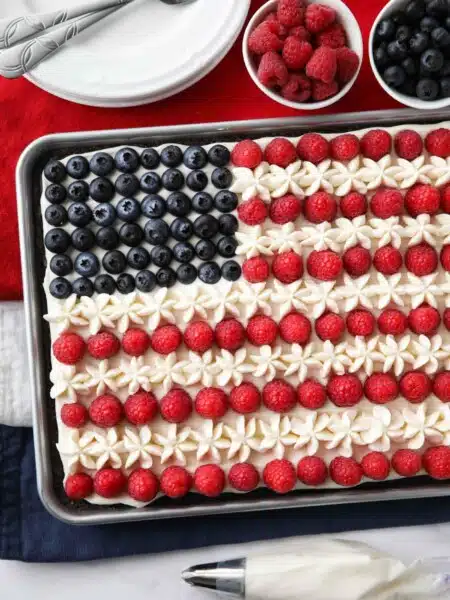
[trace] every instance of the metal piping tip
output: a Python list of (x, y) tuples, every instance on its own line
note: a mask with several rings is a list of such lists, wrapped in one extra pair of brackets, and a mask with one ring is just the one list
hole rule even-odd
[(182, 573), (183, 580), (190, 585), (214, 590), (218, 589), (217, 585), (220, 574), (217, 569), (218, 565), (217, 563), (211, 563), (209, 564), (198, 565), (185, 570)]
[(240, 559), (226, 562), (197, 565), (187, 569), (182, 572), (182, 579), (189, 585), (231, 594), (242, 597), (244, 595), (245, 579), (245, 560)]

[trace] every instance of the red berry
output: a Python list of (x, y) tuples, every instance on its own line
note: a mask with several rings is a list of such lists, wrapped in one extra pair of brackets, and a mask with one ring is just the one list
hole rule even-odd
[(331, 48), (336, 49), (346, 46), (347, 42), (345, 29), (343, 27), (340, 23), (334, 23), (326, 29), (319, 33), (316, 37), (316, 43), (320, 46), (327, 46)]
[(433, 247), (426, 243), (423, 242), (411, 247), (406, 251), (405, 258), (405, 264), (407, 269), (415, 275), (419, 277), (425, 276), (430, 274), (438, 268), (438, 256), (436, 251)]
[(372, 335), (375, 329), (375, 318), (369, 311), (362, 309), (357, 309), (350, 312), (347, 317), (346, 322), (347, 328), (349, 333), (354, 336), (360, 336), (367, 337)]
[(330, 222), (335, 219), (337, 212), (337, 204), (335, 198), (331, 195), (324, 191), (320, 191), (305, 199), (304, 210), (305, 218), (311, 222), (317, 224), (327, 221)]
[(450, 371), (445, 371), (436, 375), (433, 385), (433, 392), (441, 401), (445, 403), (450, 402)]
[(261, 55), (269, 51), (277, 51), (282, 49), (284, 43), (270, 25), (268, 22), (262, 22), (252, 31), (248, 39), (248, 49), (252, 54)]
[(359, 153), (359, 140), (354, 134), (342, 134), (332, 139), (330, 145), (332, 158), (338, 161), (349, 161), (356, 157)]
[(223, 492), (225, 485), (225, 475), (222, 469), (217, 465), (209, 464), (198, 467), (196, 471), (195, 471), (193, 483), (197, 492), (208, 497), (217, 497)]
[(135, 500), (139, 502), (151, 502), (156, 496), (159, 489), (159, 483), (157, 478), (153, 473), (153, 472), (147, 469), (140, 468), (133, 471), (128, 478), (128, 494)]
[(64, 485), (66, 494), (69, 499), (76, 501), (84, 499), (91, 495), (93, 491), (93, 480), (88, 474), (84, 473), (76, 473), (68, 476), (66, 480)]
[(422, 469), (422, 463), (420, 455), (412, 450), (406, 449), (399, 449), (394, 454), (391, 463), (394, 470), (400, 475), (406, 477), (411, 477), (417, 474)]
[(153, 393), (144, 391), (141, 390), (128, 397), (124, 405), (125, 416), (129, 422), (135, 425), (144, 425), (150, 422), (157, 415), (158, 409), (158, 403)]
[(204, 418), (209, 419), (217, 419), (223, 417), (226, 413), (228, 409), (228, 401), (227, 396), (224, 391), (218, 388), (209, 387), (205, 388), (202, 388), (198, 393), (195, 399), (195, 408), (197, 413)]
[[(306, 75), (311, 78), (329, 85), (334, 81), (337, 69), (337, 65), (336, 50), (326, 46), (321, 46), (316, 49), (306, 66)], [(333, 153), (333, 143), (331, 143), (332, 155)]]
[(360, 483), (364, 473), (361, 465), (352, 458), (339, 457), (333, 459), (330, 464), (330, 476), (334, 482), (341, 486), (348, 487), (355, 486)]
[(387, 219), (393, 216), (398, 216), (402, 214), (403, 210), (403, 195), (397, 190), (386, 188), (379, 188), (370, 201), (370, 207), (373, 214), (377, 217), (383, 219)]
[(307, 262), (307, 270), (311, 276), (322, 281), (331, 281), (337, 279), (340, 275), (342, 271), (342, 260), (338, 254), (330, 250), (324, 250), (320, 251), (312, 251), (308, 257)]
[(266, 204), (259, 197), (255, 197), (239, 204), (237, 208), (238, 218), (247, 225), (254, 226), (263, 223), (268, 215), (268, 210)]
[(329, 380), (327, 387), (327, 394), (330, 400), (338, 407), (352, 407), (361, 401), (363, 394), (363, 387), (359, 379), (356, 375), (348, 374), (336, 375)]
[(218, 346), (223, 349), (233, 352), (242, 347), (246, 340), (245, 330), (242, 324), (234, 318), (229, 318), (218, 323), (215, 330), (215, 338)]
[(322, 31), (332, 24), (336, 19), (336, 12), (331, 8), (325, 5), (319, 4), (308, 4), (306, 9), (305, 18), (306, 29), (312, 33), (318, 33)]
[(373, 480), (379, 481), (384, 480), (389, 476), (390, 468), (390, 463), (386, 456), (380, 452), (371, 452), (364, 456), (361, 463), (362, 468), (365, 476)]
[[(292, 142), (285, 138), (274, 138), (269, 142), (264, 151), (264, 160), (270, 164), (273, 164), (285, 168), (290, 164), (297, 160), (296, 150)], [(286, 41), (284, 46), (286, 48)]]
[(258, 486), (260, 479), (259, 473), (254, 466), (248, 463), (238, 463), (232, 466), (228, 474), (228, 479), (231, 487), (241, 492), (249, 492), (253, 490)]
[(272, 264), (272, 270), (274, 277), (283, 283), (288, 284), (298, 280), (303, 276), (304, 270), (302, 259), (303, 258), (293, 251), (288, 251), (277, 254), (274, 258)]
[(387, 309), (382, 312), (378, 318), (378, 327), (381, 333), (388, 335), (402, 335), (406, 330), (408, 326), (408, 320), (406, 316), (400, 311), (395, 309)]
[(416, 217), (420, 214), (426, 214), (433, 215), (437, 213), (440, 207), (441, 201), (440, 193), (438, 189), (428, 184), (417, 184), (408, 190), (405, 196), (405, 205), (406, 209), (412, 217)]
[(302, 0), (279, 0), (277, 7), (277, 17), (279, 22), (287, 28), (294, 27), (302, 24), (304, 17), (304, 6)]
[(399, 157), (409, 161), (413, 160), (421, 155), (423, 150), (423, 142), (421, 136), (415, 130), (403, 130), (396, 134), (394, 142), (396, 152)]
[(231, 160), (234, 165), (240, 167), (246, 167), (252, 169), (256, 168), (263, 160), (263, 153), (257, 142), (247, 139), (236, 144), (231, 153)]
[(371, 266), (372, 261), (370, 251), (359, 245), (346, 250), (342, 258), (345, 270), (353, 277), (359, 277), (367, 273)]
[(441, 263), (443, 267), (446, 271), (450, 271), (450, 244), (447, 244), (442, 248), (440, 256)]
[(235, 387), (231, 391), (229, 398), (229, 402), (231, 409), (240, 414), (250, 414), (257, 411), (261, 402), (261, 396), (257, 387), (253, 384), (249, 382), (245, 382)]
[(380, 272), (385, 275), (392, 275), (400, 271), (403, 263), (403, 257), (399, 250), (390, 245), (386, 245), (376, 250), (373, 260), (374, 267)]
[(276, 459), (266, 464), (263, 473), (263, 479), (266, 486), (277, 493), (282, 494), (287, 493), (293, 489), (296, 483), (296, 472), (292, 463), (285, 459)]
[(313, 54), (313, 46), (307, 41), (302, 41), (294, 36), (289, 36), (284, 43), (282, 54), (283, 59), (288, 69), (304, 69)]
[(428, 375), (420, 371), (411, 371), (404, 374), (400, 380), (399, 386), (401, 395), (403, 396), (412, 403), (421, 403), (431, 394), (432, 388), (432, 383)]
[(269, 51), (264, 54), (261, 59), (258, 67), (257, 76), (260, 82), (268, 88), (281, 87), (287, 83), (289, 79), (289, 74), (287, 68), (279, 54), (274, 51)]
[(368, 207), (366, 198), (361, 194), (357, 192), (351, 192), (340, 199), (340, 209), (343, 216), (349, 219), (353, 219), (359, 216), (365, 215)]
[(272, 200), (269, 211), (270, 217), (273, 222), (279, 224), (284, 224), (295, 221), (301, 213), (302, 204), (300, 199), (293, 195), (286, 195)]
[(296, 403), (296, 394), (294, 388), (288, 383), (282, 380), (276, 379), (264, 385), (262, 396), (264, 405), (270, 410), (279, 413), (285, 413), (293, 409)]
[(303, 407), (312, 410), (317, 410), (322, 407), (323, 407), (326, 401), (326, 392), (323, 386), (317, 381), (313, 379), (308, 379), (299, 385), (297, 391), (298, 401)]
[(299, 103), (304, 103), (311, 97), (312, 89), (311, 80), (302, 73), (289, 73), (289, 78), (286, 84), (281, 89), (281, 93), (283, 97), (291, 101)]
[(116, 426), (122, 418), (123, 414), (123, 408), (121, 402), (116, 396), (109, 394), (105, 394), (94, 399), (89, 408), (89, 415), (92, 422), (99, 427), (108, 428)]
[(86, 423), (88, 419), (88, 412), (84, 405), (80, 403), (76, 402), (74, 403), (67, 403), (62, 406), (61, 411), (61, 419), (64, 424), (68, 427), (73, 428), (79, 428), (83, 427)]
[(267, 260), (261, 256), (257, 256), (251, 258), (244, 261), (242, 268), (242, 273), (245, 279), (251, 283), (257, 283), (262, 282), (267, 280), (270, 274), (270, 268), (269, 264)]
[(398, 396), (399, 388), (397, 381), (393, 376), (387, 373), (374, 373), (367, 378), (364, 385), (364, 394), (372, 403), (379, 404), (385, 404), (394, 400)]
[(446, 308), (443, 315), (443, 322), (446, 328), (446, 329), (450, 331), (450, 308)]
[(152, 349), (159, 354), (167, 355), (176, 351), (181, 344), (182, 340), (182, 334), (176, 325), (166, 325), (156, 329), (152, 335), (151, 342)]
[(299, 313), (293, 312), (283, 317), (279, 325), (280, 331), (280, 335), (284, 341), (292, 344), (295, 343), (302, 345), (307, 344), (311, 335), (311, 324), (307, 317)]
[(318, 486), (322, 484), (326, 481), (328, 474), (327, 468), (324, 462), (321, 458), (314, 456), (308, 456), (300, 460), (297, 466), (297, 478), (304, 484), (310, 486)]
[(428, 305), (424, 304), (411, 311), (408, 316), (408, 324), (411, 330), (415, 333), (421, 335), (431, 336), (435, 334), (440, 324), (441, 320), (439, 312), (434, 308)]
[(120, 349), (120, 342), (116, 336), (110, 332), (103, 331), (92, 336), (88, 339), (87, 346), (88, 351), (91, 356), (98, 360), (108, 359), (115, 355)]
[(361, 139), (360, 144), (362, 155), (377, 162), (384, 156), (391, 153), (392, 140), (390, 135), (386, 130), (380, 129), (375, 129), (368, 131)]
[(191, 414), (193, 407), (192, 400), (188, 393), (184, 390), (179, 388), (173, 388), (160, 400), (160, 412), (163, 419), (170, 423), (181, 423), (187, 420)]
[(183, 467), (177, 466), (170, 466), (164, 470), (160, 478), (160, 487), (163, 494), (171, 498), (180, 498), (185, 496), (191, 488), (192, 484), (192, 477)]
[(68, 365), (75, 365), (83, 357), (85, 350), (85, 343), (82, 337), (75, 333), (69, 333), (62, 333), (54, 342), (52, 347), (55, 358), (61, 363)]
[(448, 214), (449, 212), (450, 214), (450, 184), (449, 184), (442, 189), (441, 194), (441, 207), (443, 212)]
[(247, 327), (247, 335), (250, 343), (256, 346), (270, 345), (273, 344), (277, 337), (278, 333), (278, 328), (276, 323), (272, 318), (265, 315), (256, 315), (249, 320)]
[(289, 30), (289, 35), (292, 36), (296, 37), (301, 40), (304, 41), (310, 41), (311, 39), (311, 35), (304, 26), (300, 25), (295, 27), (294, 27)]
[(324, 341), (328, 340), (335, 344), (337, 344), (344, 334), (345, 328), (345, 324), (344, 319), (339, 315), (331, 312), (323, 315), (316, 321), (315, 326), (316, 332), (319, 338)]
[(336, 48), (337, 68), (336, 78), (340, 85), (343, 86), (350, 82), (356, 74), (359, 68), (361, 62), (359, 56), (352, 49), (345, 47)]
[(195, 352), (202, 354), (211, 348), (214, 342), (214, 332), (208, 323), (204, 321), (197, 321), (189, 323), (184, 332), (184, 342), (189, 349)]
[(297, 152), (300, 159), (310, 162), (314, 164), (318, 164), (328, 158), (329, 154), (329, 143), (324, 137), (316, 133), (305, 133), (300, 139), (297, 145)]
[(437, 156), (443, 158), (448, 158), (450, 155), (450, 129), (444, 128), (440, 128), (430, 132), (426, 137), (425, 142), (425, 146), (428, 152), (432, 155)]
[(278, 19), (276, 12), (271, 12), (263, 21), (269, 26), (270, 30), (277, 34), (281, 39), (285, 39), (289, 33), (288, 28), (281, 24)]
[(124, 491), (127, 484), (127, 478), (120, 470), (111, 468), (105, 468), (96, 472), (94, 478), (94, 489), (95, 493), (104, 498), (113, 498), (118, 496)]
[(135, 357), (143, 355), (148, 349), (150, 345), (150, 338), (148, 334), (144, 331), (140, 329), (132, 328), (126, 331), (123, 337), (122, 342), (123, 351), (130, 355)]
[(450, 478), (450, 448), (445, 446), (437, 446), (439, 447), (430, 448), (423, 454), (423, 466), (430, 476), (435, 479), (441, 480)]
[(317, 102), (322, 101), (337, 94), (339, 89), (336, 81), (332, 81), (331, 83), (324, 83), (320, 81), (313, 81), (312, 86), (312, 99)]

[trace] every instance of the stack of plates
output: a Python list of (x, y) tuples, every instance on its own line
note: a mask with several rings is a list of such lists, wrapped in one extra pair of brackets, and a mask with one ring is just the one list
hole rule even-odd
[[(242, 28), (250, 6), (250, 0), (200, 0), (181, 6), (169, 6), (157, 0), (135, 0), (130, 4), (122, 8), (78, 36), (51, 57), (39, 65), (27, 78), (38, 86), (57, 96), (82, 104), (107, 107), (119, 107), (139, 105), (157, 101), (175, 94), (189, 87), (209, 73), (224, 57), (230, 49)], [(43, 12), (81, 4), (82, 0), (0, 0), (0, 18), (29, 13)]]

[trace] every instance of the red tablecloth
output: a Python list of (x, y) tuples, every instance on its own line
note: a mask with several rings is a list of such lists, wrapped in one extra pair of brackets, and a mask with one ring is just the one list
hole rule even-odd
[[(0, 300), (21, 299), (21, 280), (14, 178), (15, 167), (20, 153), (33, 139), (52, 132), (150, 126), (170, 124), (277, 117), (299, 115), (298, 111), (282, 107), (261, 93), (248, 76), (242, 59), (239, 39), (230, 53), (214, 71), (199, 83), (178, 95), (158, 103), (139, 107), (122, 109), (102, 109), (82, 106), (56, 98), (36, 87), (23, 78), (16, 81), (0, 80), (1, 111), (0, 120), (0, 160), (3, 182), (0, 193)], [(365, 47), (365, 61), (357, 82), (349, 94), (337, 104), (327, 110), (337, 112), (370, 110), (395, 107), (396, 103), (380, 88), (371, 71)], [(385, 0), (345, 0), (360, 22), (364, 40), (368, 39), (370, 28), (375, 17), (384, 4)], [(251, 14), (262, 4), (265, 0), (252, 0)]]

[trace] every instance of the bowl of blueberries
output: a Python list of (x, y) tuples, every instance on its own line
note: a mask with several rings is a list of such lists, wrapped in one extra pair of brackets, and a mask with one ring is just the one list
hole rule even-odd
[(402, 104), (419, 109), (437, 109), (450, 106), (450, 0), (390, 0), (379, 14), (373, 25), (369, 40), (369, 53), (371, 65), (376, 78), (385, 91)]

